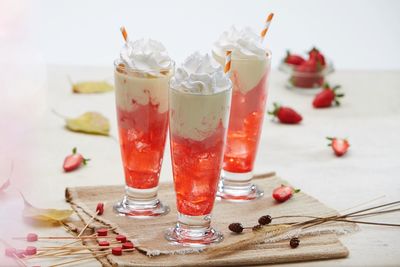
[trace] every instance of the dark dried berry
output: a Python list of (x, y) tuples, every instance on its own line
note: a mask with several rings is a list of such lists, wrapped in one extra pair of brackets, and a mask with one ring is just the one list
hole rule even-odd
[(242, 224), (240, 223), (231, 223), (228, 228), (229, 228), (229, 230), (236, 233), (240, 233), (242, 232), (244, 228)]
[(258, 231), (262, 229), (263, 226), (261, 225), (257, 225), (253, 226), (252, 230), (254, 231)]
[(290, 240), (290, 244), (291, 248), (297, 248), (299, 246), (300, 242), (301, 241), (297, 238), (295, 237), (291, 239)]
[(266, 216), (262, 216), (258, 219), (258, 223), (261, 225), (266, 225), (271, 223), (272, 219), (270, 215), (264, 215)]

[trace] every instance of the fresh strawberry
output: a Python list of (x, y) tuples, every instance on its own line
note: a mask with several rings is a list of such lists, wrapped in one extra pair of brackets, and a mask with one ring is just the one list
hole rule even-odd
[(331, 142), (327, 145), (330, 146), (331, 146), (335, 154), (335, 155), (339, 157), (344, 155), (347, 151), (350, 146), (350, 145), (347, 139), (343, 139), (332, 137), (327, 137), (327, 139)]
[(288, 124), (297, 124), (301, 122), (302, 120), (302, 116), (296, 112), (296, 111), (291, 108), (282, 106), (276, 103), (274, 103), (274, 110), (272, 111), (268, 111), (268, 114), (273, 115), (273, 116), (278, 118), (281, 123)]
[(321, 92), (316, 95), (312, 103), (315, 108), (321, 108), (330, 107), (334, 102), (336, 106), (337, 105), (340, 105), (339, 98), (343, 97), (345, 95), (342, 93), (337, 93), (337, 91), (340, 87), (338, 85), (332, 88), (328, 85), (330, 84), (325, 83)]
[(322, 67), (321, 66), (315, 59), (307, 59), (309, 60), (303, 62), (300, 66), (295, 66), (291, 79), (292, 84), (297, 87), (304, 88), (312, 88), (321, 86), (323, 84), (324, 78), (323, 74), (321, 72)]
[(67, 156), (64, 161), (63, 166), (63, 168), (65, 172), (69, 172), (79, 168), (83, 163), (85, 166), (90, 159), (85, 159), (81, 154), (77, 153), (77, 149), (73, 147), (72, 154)]
[(327, 66), (326, 65), (326, 61), (324, 55), (315, 47), (314, 47), (308, 52), (309, 56), (309, 59), (313, 59), (314, 60), (318, 63), (323, 67)]
[(285, 63), (296, 66), (301, 65), (304, 61), (305, 63), (305, 59), (299, 55), (295, 54), (291, 54), (289, 50), (287, 52), (286, 58), (284, 60)]
[(300, 192), (300, 189), (295, 189), (291, 187), (287, 186), (286, 186), (282, 184), (280, 187), (274, 189), (272, 195), (275, 200), (279, 202), (284, 202), (291, 198), (294, 193), (296, 193)]

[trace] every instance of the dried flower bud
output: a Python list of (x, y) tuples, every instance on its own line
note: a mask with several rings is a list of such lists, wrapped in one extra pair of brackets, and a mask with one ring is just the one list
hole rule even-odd
[(242, 232), (244, 228), (242, 224), (240, 223), (231, 223), (228, 228), (229, 228), (229, 230), (236, 233), (240, 233)]
[(254, 231), (258, 231), (262, 229), (263, 226), (261, 225), (257, 225), (253, 226), (252, 230)]
[(296, 237), (290, 239), (290, 244), (291, 248), (297, 248), (299, 246), (300, 242), (300, 240)]
[(258, 220), (258, 223), (261, 225), (266, 225), (271, 223), (272, 219), (270, 215), (263, 215), (265, 216), (261, 216)]

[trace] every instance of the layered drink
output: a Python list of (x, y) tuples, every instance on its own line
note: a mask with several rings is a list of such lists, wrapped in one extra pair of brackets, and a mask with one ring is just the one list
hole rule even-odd
[(268, 81), (270, 69), (271, 53), (262, 47), (261, 37), (248, 28), (239, 31), (234, 26), (228, 31), (224, 32), (214, 46), (213, 51), (214, 58), (222, 65), (224, 64), (224, 55), (227, 50), (232, 50), (231, 77), (233, 85), (232, 103), (226, 147), (224, 157), (223, 169), (218, 194), (222, 199), (241, 201), (255, 199), (263, 195), (262, 190), (257, 188), (251, 181), (253, 175), (252, 173), (259, 143), (264, 118), (268, 87)]
[(120, 57), (115, 63), (115, 72), (116, 105), (120, 145), (126, 185), (126, 194), (122, 201), (116, 204), (114, 208), (119, 214), (131, 216), (155, 216), (164, 214), (169, 210), (157, 198), (157, 192), (164, 151), (169, 118), (168, 113), (168, 103), (169, 81), (174, 69), (174, 64), (167, 54), (163, 45), (156, 41), (143, 39), (133, 42), (127, 41), (122, 51)]
[(222, 235), (213, 229), (210, 224), (212, 210), (214, 205), (223, 159), (223, 153), (228, 123), (231, 98), (231, 83), (227, 75), (225, 75), (222, 68), (211, 56), (195, 53), (189, 57), (177, 71), (175, 75), (171, 80), (170, 103), (170, 129), (171, 153), (178, 214), (178, 222), (175, 227), (168, 230), (166, 234), (167, 239), (174, 242), (192, 246), (201, 246), (222, 240)]

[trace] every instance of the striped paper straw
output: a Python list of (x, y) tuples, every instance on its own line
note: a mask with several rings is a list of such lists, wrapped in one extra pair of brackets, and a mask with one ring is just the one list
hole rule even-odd
[(232, 51), (226, 51), (225, 63), (224, 72), (226, 74), (229, 76), (230, 76), (231, 64), (231, 57)]
[(273, 13), (270, 13), (268, 16), (263, 29), (261, 32), (261, 41), (263, 41), (267, 33), (272, 20), (274, 15)]
[(123, 25), (120, 29), (121, 32), (126, 43), (127, 41), (128, 43), (128, 35), (125, 27)]

